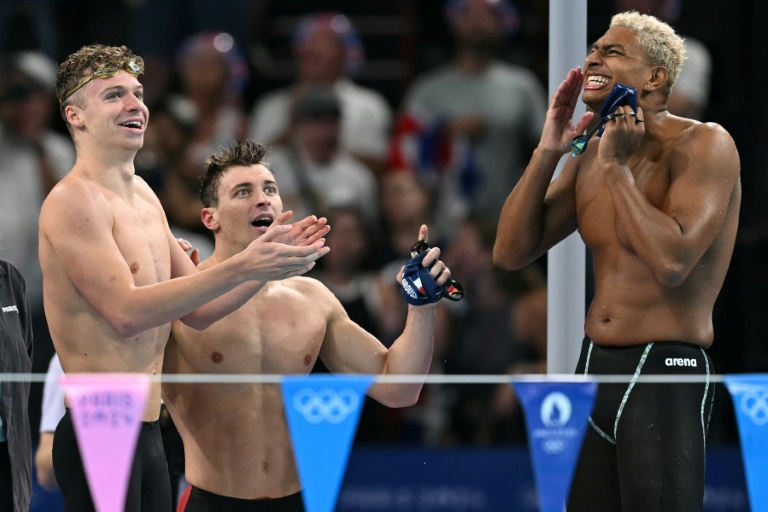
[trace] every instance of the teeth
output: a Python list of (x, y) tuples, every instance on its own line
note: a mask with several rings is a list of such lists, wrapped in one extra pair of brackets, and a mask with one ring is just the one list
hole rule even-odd
[(140, 128), (141, 127), (141, 123), (137, 121), (132, 121), (124, 123), (123, 122), (123, 126), (130, 127)]
[(588, 83), (593, 84), (604, 84), (608, 82), (607, 78), (606, 78), (602, 76), (590, 76), (588, 79)]

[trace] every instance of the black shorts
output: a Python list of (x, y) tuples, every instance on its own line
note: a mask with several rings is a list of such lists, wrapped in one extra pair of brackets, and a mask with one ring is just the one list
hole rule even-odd
[[(169, 476), (158, 422), (143, 422), (138, 439), (127, 492), (125, 512), (172, 512), (173, 508)], [(52, 450), (54, 472), (64, 500), (66, 512), (90, 512), (95, 510), (91, 497), (78, 446), (70, 411), (68, 410), (56, 428)]]
[[(711, 360), (702, 347), (686, 343), (667, 341), (624, 347), (600, 347), (585, 338), (576, 371), (580, 374), (606, 375), (617, 374), (630, 376), (628, 383), (600, 384), (572, 484), (568, 506), (568, 512), (633, 511), (700, 512), (703, 508), (706, 437), (714, 396), (714, 386), (709, 380), (714, 371)], [(641, 375), (662, 375), (701, 376), (701, 383), (639, 383), (635, 380)]]
[(12, 471), (9, 454), (7, 448), (8, 443), (4, 441), (0, 443), (0, 512), (13, 512), (14, 507), (12, 479)]
[(263, 500), (250, 500), (221, 496), (190, 485), (181, 500), (178, 512), (305, 512), (301, 492), (279, 498)]

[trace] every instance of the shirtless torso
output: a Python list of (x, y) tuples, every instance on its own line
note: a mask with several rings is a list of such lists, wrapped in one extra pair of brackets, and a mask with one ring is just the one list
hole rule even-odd
[[(170, 244), (177, 245), (165, 221), (165, 217), (158, 201), (141, 178), (134, 178), (135, 192), (132, 202), (125, 200), (108, 189), (72, 172), (54, 189), (54, 201), (77, 201), (94, 215), (77, 220), (45, 209), (41, 217), (40, 260), (46, 278), (45, 295), (46, 312), (52, 336), (63, 367), (66, 372), (131, 372), (157, 374), (161, 372), (163, 353), (171, 328), (169, 323), (140, 332), (128, 338), (121, 336), (89, 301), (89, 296), (74, 283), (78, 276), (70, 276), (64, 261), (53, 247), (49, 237), (55, 238), (68, 231), (60, 225), (75, 222), (102, 224), (107, 233), (111, 233), (133, 281), (133, 286), (145, 286), (168, 280), (171, 276), (171, 263)], [(152, 421), (158, 419), (160, 402), (159, 391), (150, 393), (145, 421)], [(68, 250), (79, 251), (82, 257), (98, 265), (98, 257), (89, 256), (88, 244), (79, 248), (68, 246)], [(108, 296), (99, 309), (111, 307)], [(116, 279), (115, 275), (104, 275), (103, 280)], [(90, 267), (83, 265), (81, 271), (87, 273)]]
[[(496, 264), (505, 268), (518, 268), (531, 263), (576, 229), (593, 255), (595, 294), (585, 322), (586, 335), (599, 345), (633, 345), (655, 341), (675, 340), (709, 347), (713, 341), (712, 311), (729, 265), (737, 231), (741, 195), (739, 157), (731, 136), (719, 125), (680, 118), (668, 113), (660, 91), (638, 98), (637, 118), (626, 105), (624, 116), (610, 122), (601, 138), (593, 137), (583, 155), (568, 159), (560, 175), (550, 183), (556, 166), (574, 136), (582, 133), (594, 117), (588, 112), (575, 127), (569, 121), (585, 80), (579, 68), (572, 70), (553, 97), (539, 147), (534, 152), (526, 172), (508, 198), (500, 217), (494, 254)], [(619, 58), (631, 62), (635, 35), (626, 29), (614, 28), (603, 37), (607, 53), (620, 44), (629, 56), (606, 54), (602, 61), (616, 63), (610, 71), (618, 76)], [(584, 101), (598, 112), (611, 83), (600, 82), (600, 86), (585, 85)], [(602, 49), (589, 55), (590, 72), (597, 76), (608, 73), (592, 63), (592, 55), (603, 55)]]
[[(300, 491), (291, 443), (283, 410), (282, 396), (279, 384), (163, 384), (164, 396), (172, 415), (183, 419), (177, 424), (185, 443), (186, 478), (191, 483), (216, 494), (247, 499), (285, 496)], [(202, 334), (177, 323), (167, 350), (165, 373), (244, 374), (308, 374), (319, 355), (329, 319), (339, 305), (334, 297), (317, 281), (306, 278), (293, 278), (285, 281), (268, 283), (253, 299), (222, 322), (216, 323)]]
[[(724, 135), (724, 130), (716, 126), (670, 116), (665, 120), (663, 140), (649, 142), (636, 149), (628, 164), (638, 188), (653, 208), (673, 218), (682, 211), (678, 208), (680, 193), (689, 193), (688, 200), (707, 201), (697, 206), (701, 219), (710, 218), (700, 235), (705, 245), (696, 265), (681, 283), (665, 283), (659, 280), (632, 245), (630, 230), (623, 223), (617, 211), (603, 171), (597, 162), (599, 138), (588, 153), (576, 159), (576, 175), (575, 196), (579, 232), (593, 256), (595, 295), (587, 315), (585, 329), (589, 338), (602, 345), (631, 345), (653, 341), (678, 340), (709, 347), (713, 340), (712, 310), (730, 263), (738, 222), (740, 199), (740, 188), (730, 167), (706, 170), (699, 176), (691, 176), (699, 170), (689, 168), (689, 162), (699, 155), (706, 158), (704, 148), (713, 138)], [(708, 186), (713, 196), (707, 199), (705, 192), (691, 188), (681, 192), (679, 184), (684, 181)]]
[[(269, 282), (241, 308), (202, 331), (191, 329), (180, 322), (174, 322), (171, 338), (166, 350), (163, 372), (167, 374), (308, 374), (319, 357), (331, 372), (365, 374), (426, 374), (431, 362), (436, 312), (436, 305), (409, 306), (405, 329), (388, 350), (377, 338), (351, 320), (334, 294), (316, 279), (297, 277)], [(285, 416), (280, 384), (190, 384), (165, 382), (162, 389), (165, 402), (184, 441), (186, 478), (194, 486), (217, 495), (248, 500), (285, 497), (300, 491), (300, 485)], [(233, 258), (250, 240), (262, 236), (263, 227), (254, 226), (250, 220), (280, 214), (282, 204), (272, 172), (260, 165), (229, 167), (220, 178), (218, 206), (204, 208), (204, 220), (217, 236), (214, 255), (199, 266), (204, 273)], [(422, 383), (404, 384), (374, 384), (367, 394), (388, 407), (403, 407), (416, 403)], [(450, 276), (450, 272), (438, 258), (440, 249), (432, 248), (424, 260), (438, 284), (442, 285)], [(427, 240), (427, 226), (422, 226), (418, 239)]]

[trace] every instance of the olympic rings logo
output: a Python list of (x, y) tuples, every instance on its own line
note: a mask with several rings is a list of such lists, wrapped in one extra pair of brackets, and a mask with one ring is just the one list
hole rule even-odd
[(745, 392), (741, 398), (740, 405), (742, 412), (748, 416), (752, 420), (755, 425), (760, 426), (764, 425), (768, 423), (768, 389), (750, 390)]
[(302, 415), (308, 423), (317, 424), (326, 421), (332, 424), (338, 424), (345, 420), (350, 414), (356, 410), (360, 403), (359, 397), (353, 390), (346, 388), (337, 391), (327, 388), (316, 391), (310, 388), (305, 388), (298, 391), (293, 398), (293, 408)]

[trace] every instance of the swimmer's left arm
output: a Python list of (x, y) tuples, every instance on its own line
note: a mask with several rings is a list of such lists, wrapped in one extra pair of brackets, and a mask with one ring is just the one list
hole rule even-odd
[(732, 138), (722, 127), (714, 124), (704, 124), (693, 128), (694, 132), (689, 141), (679, 141), (670, 158), (670, 185), (661, 209), (654, 207), (637, 184), (627, 165), (612, 163), (605, 166), (607, 184), (614, 202), (618, 221), (626, 229), (630, 242), (640, 258), (652, 269), (660, 282), (672, 288), (683, 283), (721, 231), (729, 209), (740, 201), (740, 169), (739, 156)]
[[(360, 327), (349, 318), (340, 303), (333, 297), (335, 304), (327, 325), (326, 334), (320, 354), (321, 359), (328, 369), (335, 373), (343, 373), (385, 375), (423, 375), (428, 373), (432, 358), (436, 312), (436, 305), (408, 306), (408, 316), (404, 331), (388, 350), (377, 338)], [(367, 394), (387, 407), (407, 407), (417, 402), (423, 383), (393, 384), (381, 383), (372, 385)]]
[[(327, 292), (333, 298), (329, 302), (336, 304), (329, 318), (321, 354), (322, 360), (332, 372), (390, 375), (426, 375), (429, 371), (432, 358), (436, 320), (436, 303), (417, 306), (409, 305), (405, 329), (388, 350), (375, 337), (352, 322), (337, 299)], [(388, 407), (403, 407), (416, 404), (422, 387), (423, 383), (393, 384), (373, 384), (367, 394)], [(423, 265), (428, 268), (438, 287), (444, 285), (451, 277), (450, 271), (439, 258), (440, 249), (434, 246), (424, 258)], [(428, 231), (426, 226), (421, 226), (419, 240), (427, 241)], [(403, 272), (402, 268), (397, 278), (401, 283)]]

